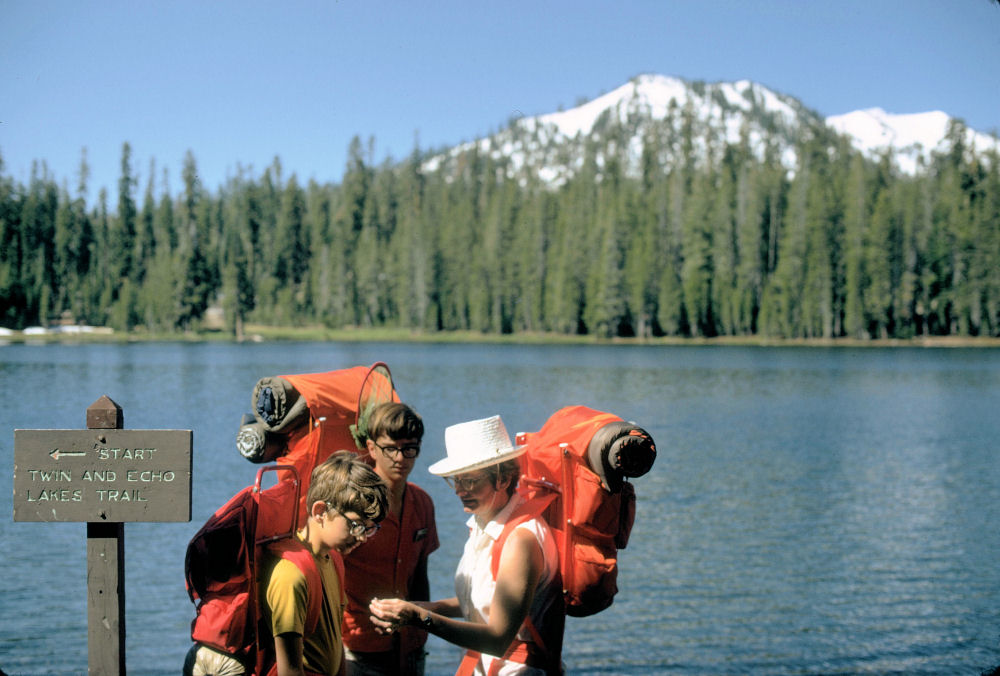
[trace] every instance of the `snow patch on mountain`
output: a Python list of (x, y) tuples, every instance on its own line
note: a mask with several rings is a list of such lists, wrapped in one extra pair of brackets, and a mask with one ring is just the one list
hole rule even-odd
[(619, 122), (625, 122), (629, 112), (644, 109), (652, 119), (664, 119), (667, 115), (672, 99), (681, 107), (688, 101), (688, 88), (681, 80), (660, 76), (641, 76), (633, 81), (571, 110), (543, 115), (524, 121), (526, 125), (543, 126), (553, 125), (558, 134), (571, 139), (579, 134), (588, 134), (592, 131), (597, 120), (608, 110), (616, 111)]
[[(559, 185), (583, 166), (586, 142), (601, 138), (612, 121), (628, 132), (627, 138), (613, 137), (595, 159), (600, 170), (608, 160), (605, 154), (618, 153), (624, 157), (626, 172), (638, 171), (646, 131), (680, 130), (686, 115), (695, 128), (692, 136), (696, 157), (702, 158), (720, 141), (735, 145), (745, 142), (761, 158), (771, 143), (778, 151), (782, 164), (793, 172), (797, 163), (795, 144), (805, 128), (826, 126), (849, 137), (853, 146), (872, 158), (890, 148), (901, 171), (911, 174), (919, 170), (921, 163), (929, 160), (931, 151), (942, 149), (952, 117), (940, 111), (898, 116), (876, 108), (824, 118), (795, 99), (748, 80), (713, 83), (692, 82), (656, 74), (640, 75), (623, 85), (573, 109), (517, 119), (499, 133), (459, 146), (426, 162), (425, 168), (432, 171), (473, 149), (503, 165), (509, 175), (523, 177), (529, 171), (548, 184)], [(991, 148), (1000, 152), (998, 138), (969, 129), (965, 137), (966, 144), (980, 152)], [(681, 148), (673, 147), (659, 161), (666, 163), (677, 159)]]
[[(872, 108), (826, 118), (828, 124), (838, 132), (851, 138), (854, 147), (870, 157), (874, 157), (887, 150), (893, 150), (901, 171), (911, 174), (916, 172), (920, 161), (928, 159), (931, 151), (942, 149), (952, 118), (942, 111), (935, 111), (912, 114), (891, 114), (880, 108)], [(1000, 142), (994, 137), (966, 128), (964, 138), (965, 144), (979, 153), (991, 149), (1000, 151)]]
[(658, 75), (642, 75), (612, 91), (573, 109), (520, 120), (518, 124), (532, 130), (553, 128), (555, 135), (566, 139), (591, 133), (599, 119), (610, 111), (619, 123), (624, 124), (636, 116), (644, 116), (647, 120), (660, 121), (667, 119), (673, 109), (677, 114), (690, 105), (696, 117), (704, 122), (713, 121), (725, 128), (727, 142), (739, 142), (739, 132), (747, 114), (757, 111), (766, 111), (789, 125), (797, 124), (799, 112), (777, 94), (761, 86), (745, 80), (734, 83), (720, 83), (705, 85), (693, 85), (680, 79)]

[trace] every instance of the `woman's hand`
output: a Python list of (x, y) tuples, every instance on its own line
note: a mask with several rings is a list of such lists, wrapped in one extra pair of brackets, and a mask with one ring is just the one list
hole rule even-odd
[(371, 622), (379, 633), (392, 634), (398, 627), (413, 623), (419, 615), (419, 608), (415, 604), (399, 599), (380, 599), (374, 598), (370, 603), (369, 608), (371, 615)]

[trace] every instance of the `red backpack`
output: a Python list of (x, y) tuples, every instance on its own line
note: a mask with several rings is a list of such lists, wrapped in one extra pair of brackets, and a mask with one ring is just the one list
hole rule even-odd
[[(204, 646), (240, 663), (246, 674), (265, 675), (272, 668), (275, 659), (273, 642), (259, 605), (257, 563), (265, 551), (294, 563), (306, 575), (309, 589), (322, 589), (320, 575), (311, 551), (293, 535), (297, 529), (297, 508), (301, 483), (293, 466), (274, 466), (260, 468), (254, 484), (237, 493), (211, 517), (190, 541), (185, 555), (185, 579), (189, 597), (196, 606), (196, 616), (191, 625), (191, 638), (195, 642), (184, 668), (189, 673)], [(304, 632), (311, 633), (318, 623), (322, 606), (322, 594), (309, 594)], [(269, 471), (288, 474), (288, 478), (267, 489), (261, 489), (263, 474)], [(331, 556), (342, 579), (343, 563), (339, 557)], [(226, 659), (216, 655), (210, 659)]]
[[(567, 615), (580, 617), (592, 615), (610, 606), (617, 592), (617, 551), (626, 547), (635, 518), (635, 494), (633, 485), (624, 478), (641, 476), (650, 470), (656, 455), (655, 444), (647, 432), (615, 415), (580, 406), (569, 406), (554, 413), (537, 433), (518, 433), (516, 443), (528, 447), (520, 458), (522, 474), (517, 489), (527, 502), (518, 510), (523, 517), (541, 516), (554, 532), (560, 553), (560, 566)], [(497, 543), (498, 549), (516, 523), (524, 519), (512, 518)], [(495, 575), (499, 557), (495, 550), (493, 561)]]

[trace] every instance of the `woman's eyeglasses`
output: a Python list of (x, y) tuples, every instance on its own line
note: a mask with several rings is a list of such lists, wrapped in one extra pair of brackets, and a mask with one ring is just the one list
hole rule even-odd
[(369, 526), (362, 522), (354, 520), (347, 516), (342, 512), (336, 509), (331, 504), (327, 503), (328, 508), (340, 515), (347, 521), (350, 535), (356, 538), (373, 536), (381, 527), (379, 523), (374, 523)]
[(373, 441), (374, 444), (386, 455), (391, 457), (400, 454), (405, 458), (410, 459), (415, 458), (420, 452), (420, 444), (414, 444), (403, 446), (383, 446)]
[(481, 476), (461, 478), (452, 476), (444, 477), (444, 479), (452, 489), (459, 488), (465, 492), (474, 492), (481, 483), (489, 478), (487, 475), (479, 475)]

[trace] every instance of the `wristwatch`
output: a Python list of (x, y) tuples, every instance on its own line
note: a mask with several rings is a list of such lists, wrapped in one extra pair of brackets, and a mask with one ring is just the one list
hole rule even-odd
[(431, 615), (428, 610), (426, 615), (419, 619), (419, 623), (422, 628), (426, 630), (431, 630), (433, 623)]

